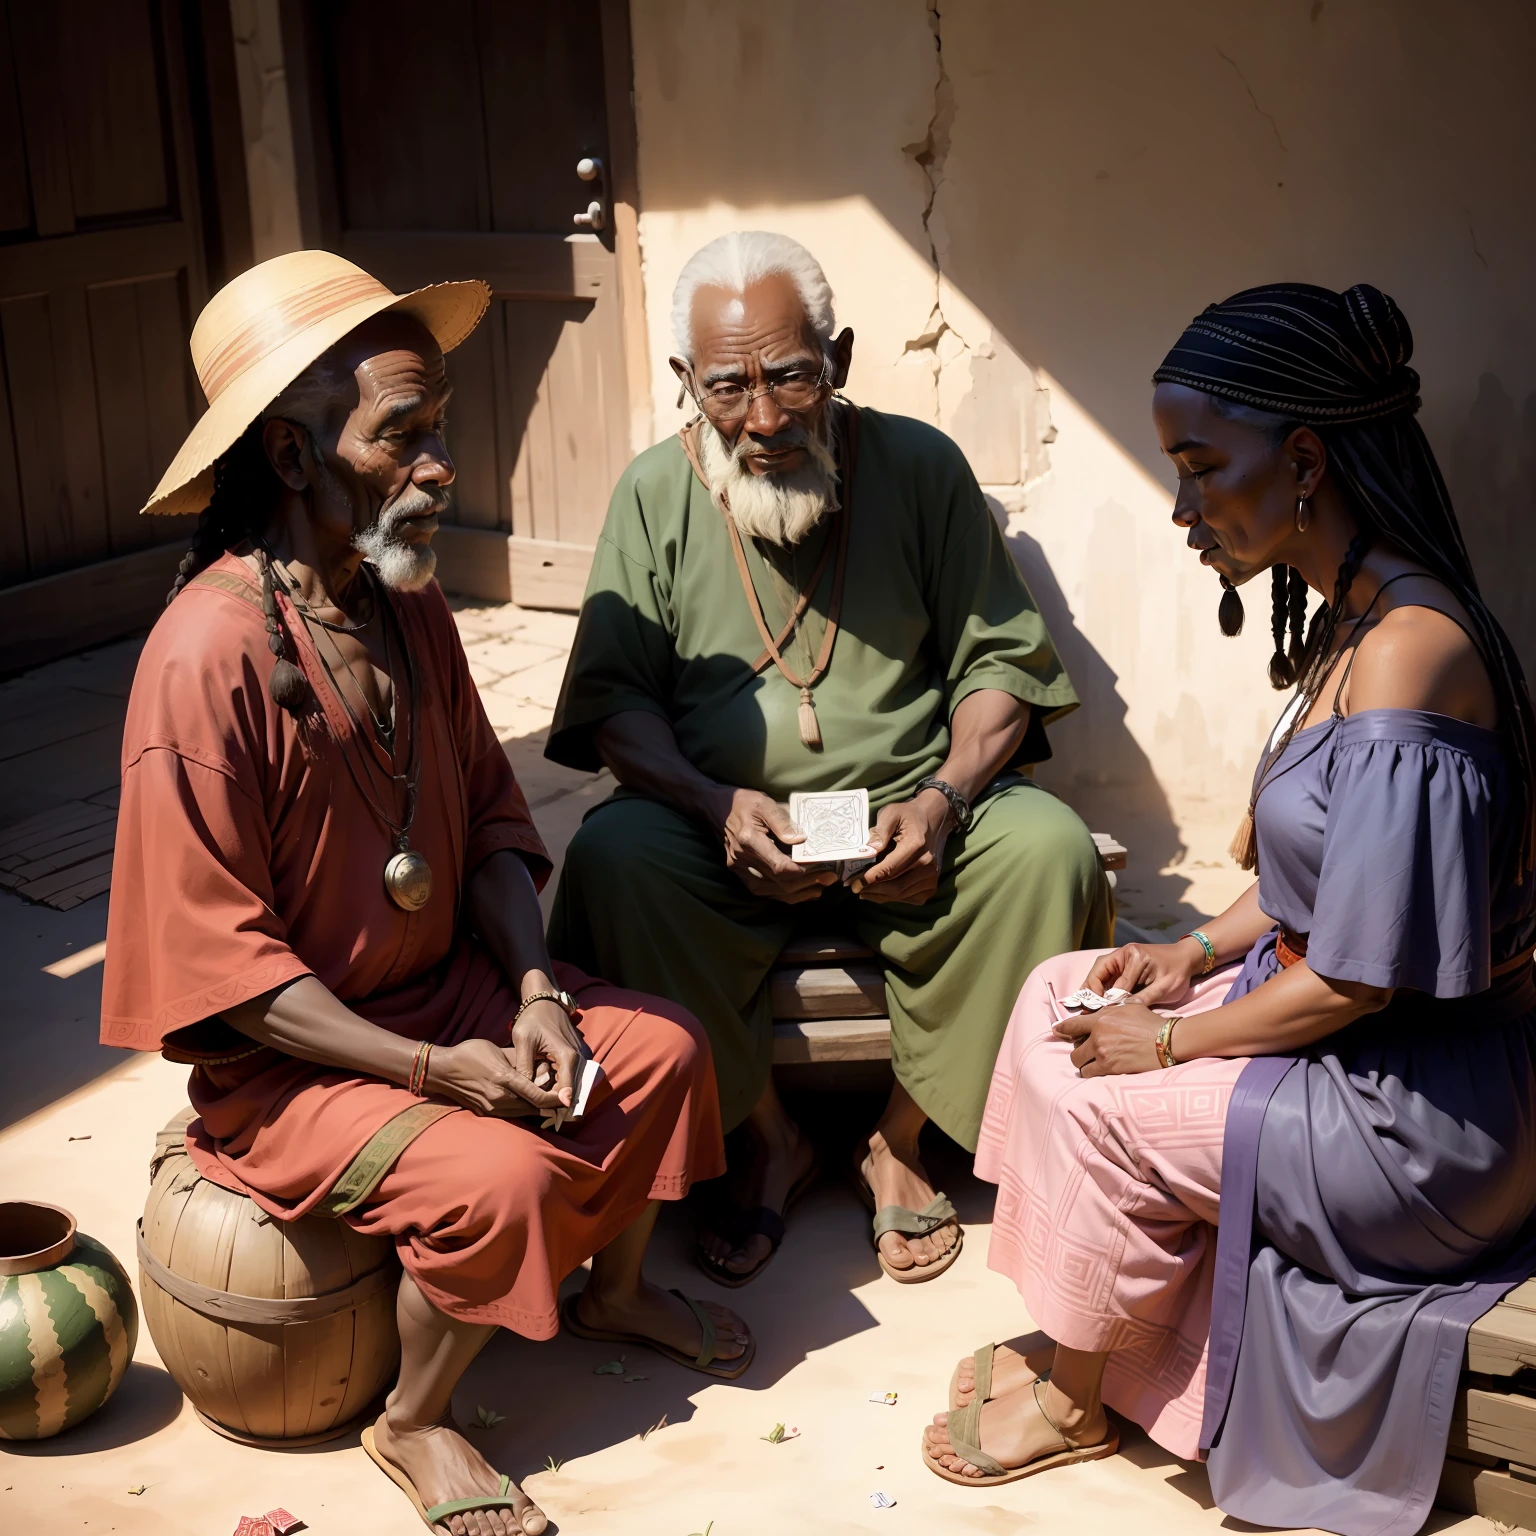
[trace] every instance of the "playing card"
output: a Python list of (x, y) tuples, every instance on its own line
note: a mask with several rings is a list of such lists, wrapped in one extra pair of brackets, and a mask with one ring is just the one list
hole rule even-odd
[[(541, 1129), (559, 1131), (567, 1123), (584, 1115), (592, 1091), (603, 1074), (600, 1066), (589, 1054), (581, 1060), (574, 1092), (572, 1105), (569, 1109), (561, 1108), (545, 1118)], [(539, 1086), (550, 1086), (554, 1082), (552, 1073), (549, 1085), (543, 1084)]]
[(792, 859), (802, 863), (825, 863), (872, 857), (874, 851), (869, 845), (869, 812), (867, 790), (795, 793), (790, 796), (790, 816), (805, 838), (792, 848)]
[(1108, 988), (1102, 996), (1085, 987), (1060, 1000), (1062, 1007), (1095, 1012), (1107, 1006), (1112, 1006), (1125, 1002), (1132, 994), (1127, 990), (1116, 988)]

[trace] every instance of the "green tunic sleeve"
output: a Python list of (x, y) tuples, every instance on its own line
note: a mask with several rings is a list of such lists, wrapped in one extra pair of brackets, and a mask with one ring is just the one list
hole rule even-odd
[(594, 746), (595, 729), (604, 720), (621, 712), (644, 710), (670, 719), (668, 703), (674, 691), (676, 659), (675, 633), (669, 597), (669, 574), (659, 568), (646, 519), (642, 487), (654, 478), (654, 467), (646, 464), (658, 453), (654, 448), (629, 467), (616, 486), (595, 553), (576, 634), (545, 752), (547, 758), (579, 770), (595, 772), (603, 766)]
[(1051, 754), (1044, 727), (1078, 707), (1079, 702), (1033, 598), (962, 452), (949, 438), (934, 432), (926, 461), (936, 481), (932, 489), (933, 505), (945, 507), (946, 516), (937, 521), (943, 536), (925, 551), (925, 580), (936, 648), (944, 663), (949, 716), (969, 694), (985, 689), (1000, 690), (1032, 706), (1030, 729), (1009, 767), (1046, 760)]

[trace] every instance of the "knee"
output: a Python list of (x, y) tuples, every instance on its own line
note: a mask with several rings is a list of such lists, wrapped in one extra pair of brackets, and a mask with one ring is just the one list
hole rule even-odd
[(650, 851), (651, 839), (646, 835), (644, 803), (620, 801), (598, 809), (579, 826), (566, 851), (562, 878), (574, 882), (586, 900), (607, 891), (632, 890), (636, 882), (658, 871), (659, 864)]
[(1034, 871), (1084, 889), (1103, 878), (1097, 848), (1085, 823), (1068, 805), (1043, 791), (1035, 791), (1010, 814), (1001, 841), (1008, 849), (1011, 863), (1022, 871)]

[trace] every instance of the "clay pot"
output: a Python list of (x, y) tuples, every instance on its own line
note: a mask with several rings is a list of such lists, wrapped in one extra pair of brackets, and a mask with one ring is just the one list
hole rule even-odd
[(146, 1321), (163, 1363), (209, 1429), (241, 1442), (283, 1449), (312, 1444), (348, 1433), (378, 1409), (376, 1398), (394, 1380), (400, 1356), (394, 1303), (400, 1271), (392, 1240), (359, 1234), (341, 1220), (318, 1216), (276, 1222), (249, 1199), (203, 1179), (185, 1151), (185, 1130), (193, 1112), (188, 1108), (159, 1132), (139, 1242), (140, 1282)]
[(70, 1213), (52, 1205), (25, 1201), (0, 1202), (0, 1431), (0, 1438), (23, 1440), (48, 1438), (84, 1420), (104, 1403), (121, 1382), (137, 1341), (138, 1311), (127, 1276), (112, 1254), (101, 1244), (79, 1232)]

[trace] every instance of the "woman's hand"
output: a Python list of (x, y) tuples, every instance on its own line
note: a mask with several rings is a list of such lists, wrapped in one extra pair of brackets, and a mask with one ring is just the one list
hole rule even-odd
[(531, 1105), (545, 1113), (552, 1113), (570, 1100), (535, 1086), (531, 1077), (532, 1065), (526, 1072), (519, 1067), (515, 1049), (504, 1049), (487, 1040), (473, 1039), (451, 1047), (436, 1047), (428, 1060), (427, 1092), (446, 1097), (478, 1114), (510, 1118), (525, 1113), (524, 1105)]
[(1074, 1041), (1071, 1060), (1084, 1078), (1106, 1075), (1148, 1072), (1161, 1069), (1154, 1046), (1165, 1020), (1137, 999), (1067, 1019), (1055, 1026), (1054, 1031), (1058, 1038)]
[(1138, 1003), (1152, 1005), (1176, 1002), (1186, 994), (1194, 977), (1204, 970), (1207, 955), (1197, 940), (1187, 937), (1171, 944), (1128, 944), (1105, 953), (1092, 966), (1083, 984), (1087, 988), (1102, 995), (1108, 988), (1117, 987), (1136, 994)]

